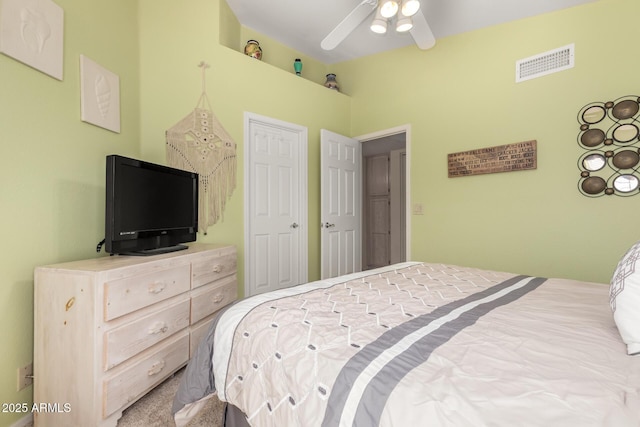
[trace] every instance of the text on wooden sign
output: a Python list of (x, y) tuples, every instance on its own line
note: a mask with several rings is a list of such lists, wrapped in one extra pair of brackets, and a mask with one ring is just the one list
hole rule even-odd
[(531, 140), (522, 142), (455, 153), (448, 154), (448, 177), (457, 177), (493, 173), (533, 169), (537, 169), (537, 140)]

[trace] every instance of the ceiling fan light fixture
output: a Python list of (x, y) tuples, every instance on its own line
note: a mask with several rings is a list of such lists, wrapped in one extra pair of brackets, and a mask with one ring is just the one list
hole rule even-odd
[(396, 31), (399, 32), (406, 32), (412, 29), (413, 27), (413, 23), (411, 17), (399, 16), (396, 25)]
[(378, 8), (375, 15), (373, 20), (370, 26), (371, 31), (378, 34), (385, 34), (387, 30), (388, 23), (388, 19), (382, 16), (380, 8)]
[(420, 7), (420, 3), (419, 0), (403, 0), (401, 6), (400, 11), (401, 9), (401, 14), (405, 16), (405, 17), (409, 17), (415, 15), (418, 11)]
[(398, 11), (399, 7), (398, 2), (394, 0), (384, 0), (380, 5), (379, 7), (380, 13), (384, 18), (390, 18), (394, 16)]
[(387, 30), (387, 21), (383, 19), (381, 20), (377, 20), (377, 19), (372, 22), (372, 23), (370, 27), (371, 31), (378, 34), (385, 34)]

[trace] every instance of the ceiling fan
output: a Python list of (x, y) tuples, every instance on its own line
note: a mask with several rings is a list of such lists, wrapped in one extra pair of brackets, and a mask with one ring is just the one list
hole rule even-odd
[(370, 28), (374, 32), (384, 35), (391, 19), (395, 17), (396, 32), (409, 32), (419, 48), (424, 50), (429, 49), (435, 45), (435, 38), (423, 14), (419, 11), (420, 5), (419, 0), (364, 0), (353, 9), (321, 42), (321, 47), (325, 50), (332, 50), (336, 47), (371, 14), (375, 11), (375, 16)]

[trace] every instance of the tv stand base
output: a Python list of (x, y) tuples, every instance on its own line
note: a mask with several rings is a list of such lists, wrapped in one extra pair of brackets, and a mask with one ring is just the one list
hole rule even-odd
[(188, 246), (184, 245), (177, 245), (173, 246), (165, 247), (138, 251), (121, 253), (118, 255), (137, 256), (150, 256), (169, 253), (178, 251), (188, 249)]

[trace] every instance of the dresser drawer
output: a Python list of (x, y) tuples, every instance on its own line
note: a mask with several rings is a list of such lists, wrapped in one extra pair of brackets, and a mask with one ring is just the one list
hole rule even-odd
[(107, 321), (187, 291), (190, 287), (190, 265), (186, 264), (166, 269), (129, 277), (105, 283), (104, 304), (104, 316)]
[(137, 319), (131, 322), (113, 329), (105, 333), (105, 351), (104, 371), (108, 370), (188, 326), (190, 318), (190, 303), (189, 299), (184, 300), (146, 316)]
[(103, 418), (107, 418), (111, 414), (123, 408), (140, 397), (153, 387), (161, 382), (171, 373), (175, 371), (187, 362), (189, 355), (189, 336), (187, 330), (178, 334), (159, 344), (157, 350), (153, 351), (146, 357), (132, 364), (125, 369), (118, 372), (118, 374), (104, 380), (103, 413)]
[(236, 275), (234, 275), (220, 280), (212, 284), (198, 289), (192, 292), (191, 321), (191, 325), (206, 317), (229, 304), (237, 299), (237, 280)]
[(196, 288), (230, 275), (236, 273), (237, 266), (236, 253), (234, 252), (226, 255), (207, 257), (193, 262), (192, 267), (192, 288)]

